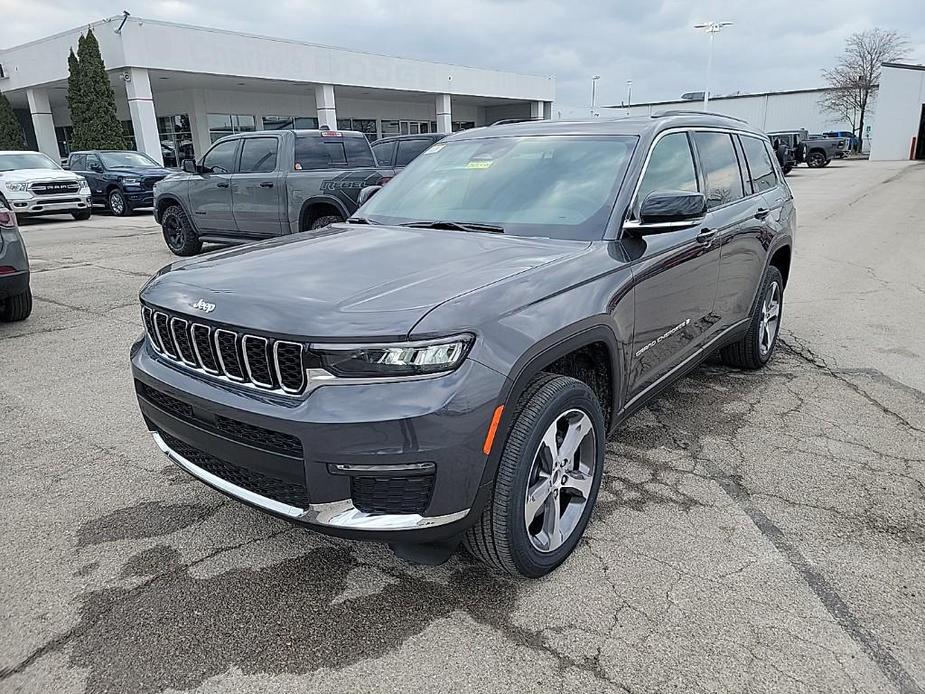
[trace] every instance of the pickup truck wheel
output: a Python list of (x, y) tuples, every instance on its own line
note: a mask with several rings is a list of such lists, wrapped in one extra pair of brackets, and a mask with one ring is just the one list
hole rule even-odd
[(792, 170), (794, 166), (794, 164), (792, 163), (788, 163), (784, 165), (782, 169), (785, 176), (789, 174)]
[(776, 346), (779, 332), (783, 300), (783, 280), (780, 272), (775, 266), (770, 266), (765, 274), (762, 290), (754, 308), (748, 330), (739, 341), (723, 348), (721, 354), (723, 361), (728, 365), (751, 370), (763, 367), (770, 359)]
[(201, 252), (202, 244), (182, 208), (178, 205), (172, 205), (163, 212), (161, 219), (161, 224), (166, 245), (175, 254), (179, 256), (190, 256)]
[(335, 215), (331, 215), (318, 218), (310, 225), (310, 229), (313, 230), (320, 229), (330, 225), (344, 221), (342, 217)]
[(593, 509), (602, 477), (606, 433), (602, 409), (595, 394), (585, 383), (569, 377), (541, 374), (527, 386), (517, 405), (512, 426), (502, 452), (491, 497), (478, 521), (466, 534), (464, 541), (468, 550), (485, 563), (503, 572), (524, 577), (540, 577), (552, 571), (571, 554), (585, 530)]
[(107, 198), (108, 206), (113, 215), (122, 217), (131, 215), (133, 211), (131, 206), (121, 191), (116, 188), (109, 193)]
[(817, 151), (812, 151), (807, 154), (806, 163), (811, 168), (819, 168), (826, 165), (827, 161), (826, 157), (823, 152), (816, 150)]
[(88, 208), (71, 212), (73, 219), (79, 221), (85, 221), (90, 219), (92, 215), (92, 210)]
[(21, 321), (25, 319), (31, 314), (33, 305), (33, 300), (30, 287), (27, 287), (25, 291), (17, 295), (9, 297), (4, 301), (0, 303), (0, 321), (5, 322), (10, 322)]

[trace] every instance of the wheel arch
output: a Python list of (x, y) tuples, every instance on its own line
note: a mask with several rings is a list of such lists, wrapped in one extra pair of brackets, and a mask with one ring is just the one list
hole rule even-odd
[(180, 198), (172, 194), (168, 194), (159, 197), (155, 202), (154, 213), (155, 221), (160, 225), (162, 217), (167, 208), (173, 205), (178, 205), (184, 212), (193, 228), (198, 230), (192, 216), (186, 206)]
[(320, 218), (325, 216), (336, 215), (346, 219), (349, 214), (342, 202), (331, 196), (315, 196), (305, 200), (302, 204), (298, 219), (298, 231), (304, 231), (310, 229), (311, 223)]

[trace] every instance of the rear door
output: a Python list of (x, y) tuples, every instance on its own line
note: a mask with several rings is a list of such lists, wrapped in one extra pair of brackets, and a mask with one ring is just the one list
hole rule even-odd
[(394, 166), (402, 169), (431, 146), (433, 140), (429, 138), (410, 138), (401, 140), (398, 143)]
[[(715, 320), (713, 309), (720, 255), (709, 214), (703, 223), (661, 233), (641, 236), (629, 235), (626, 229), (622, 242), (627, 254), (633, 261), (635, 308), (635, 327), (627, 389), (628, 401), (638, 397), (696, 352), (711, 331)], [(630, 223), (638, 219), (638, 210), (649, 193), (675, 191), (706, 192), (697, 172), (690, 134), (684, 131), (663, 133), (652, 146), (629, 213)]]
[(394, 160), (396, 141), (387, 141), (385, 142), (376, 142), (372, 144), (372, 149), (379, 166), (386, 167), (392, 167), (394, 164)]
[(209, 150), (200, 162), (198, 174), (191, 175), (189, 187), (190, 206), (196, 227), (202, 232), (218, 233), (224, 235), (235, 235), (237, 231), (232, 208), (231, 179), (237, 160), (240, 138), (219, 141)]
[(85, 177), (91, 190), (92, 198), (94, 202), (101, 202), (105, 203), (106, 199), (105, 182), (104, 171), (102, 163), (98, 155), (94, 154), (86, 154), (83, 163), (83, 170), (79, 172)]
[(282, 188), (278, 166), (280, 150), (280, 138), (272, 135), (264, 136), (243, 138), (236, 172), (231, 176), (232, 184), (231, 191), (234, 220), (239, 233), (246, 236), (267, 237), (283, 234)]

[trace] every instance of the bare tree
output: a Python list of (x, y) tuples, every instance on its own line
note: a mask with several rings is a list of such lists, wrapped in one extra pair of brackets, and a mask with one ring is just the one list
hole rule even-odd
[(820, 99), (821, 108), (851, 123), (857, 138), (857, 150), (862, 150), (865, 117), (872, 107), (871, 98), (872, 92), (878, 88), (882, 63), (898, 60), (909, 54), (908, 37), (897, 32), (875, 28), (862, 32), (853, 34), (846, 39), (844, 51), (838, 59), (834, 68), (821, 71), (829, 88)]

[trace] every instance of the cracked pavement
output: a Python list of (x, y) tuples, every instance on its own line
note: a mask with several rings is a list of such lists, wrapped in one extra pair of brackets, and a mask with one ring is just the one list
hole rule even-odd
[(925, 256), (925, 167), (906, 163), (835, 162), (821, 171), (797, 170), (789, 180), (797, 197), (800, 225), (791, 280), (785, 298), (783, 343), (766, 371), (743, 374), (710, 361), (632, 418), (608, 445), (605, 477), (594, 518), (573, 557), (549, 578), (527, 583), (493, 575), (461, 552), (440, 568), (405, 565), (382, 546), (340, 541), (313, 534), (230, 501), (171, 467), (147, 436), (134, 402), (126, 352), (141, 329), (135, 295), (144, 278), (171, 259), (151, 218), (26, 222), (22, 230), (34, 264), (35, 314), (25, 323), (0, 326), (0, 514), (4, 541), (0, 547), (0, 691), (33, 692), (507, 692), (921, 692), (925, 682), (925, 397), (923, 267)]

